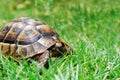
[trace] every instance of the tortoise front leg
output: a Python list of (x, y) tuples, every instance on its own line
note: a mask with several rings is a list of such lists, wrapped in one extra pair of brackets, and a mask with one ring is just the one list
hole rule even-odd
[(45, 51), (45, 52), (39, 55), (37, 60), (38, 62), (37, 67), (38, 65), (39, 70), (42, 66), (46, 66), (44, 67), (48, 68), (48, 59), (50, 58), (50, 54), (48, 50)]

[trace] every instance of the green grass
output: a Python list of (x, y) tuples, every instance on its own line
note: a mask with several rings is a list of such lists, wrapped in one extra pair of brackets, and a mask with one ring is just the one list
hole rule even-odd
[(31, 64), (29, 64), (24, 60), (18, 64), (11, 60), (5, 57), (1, 57), (0, 60), (0, 80), (41, 80), (39, 79), (46, 80), (115, 80), (119, 78), (120, 78), (120, 0), (24, 0), (1, 0), (0, 5), (0, 26), (1, 28), (7, 23), (13, 19), (16, 18), (23, 16), (26, 16), (34, 18), (38, 18), (43, 21), (56, 30), (61, 37), (67, 41), (70, 46), (74, 49), (74, 55), (66, 56), (62, 58), (58, 58), (55, 62), (50, 61), (50, 68), (48, 69), (44, 69), (43, 67), (43, 74), (39, 76), (39, 71), (33, 60)]

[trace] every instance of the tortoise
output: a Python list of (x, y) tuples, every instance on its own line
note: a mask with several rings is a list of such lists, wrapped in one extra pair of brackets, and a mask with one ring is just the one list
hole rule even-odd
[(58, 57), (64, 54), (68, 54), (66, 53), (72, 54), (72, 48), (62, 39), (59, 36), (53, 29), (43, 22), (37, 19), (35, 19), (27, 17), (20, 17), (22, 18), (15, 19), (10, 22), (7, 24), (5, 26), (0, 32), (0, 49), (2, 53), (2, 55), (10, 57), (13, 57), (13, 59), (21, 60), (22, 59), (26, 59), (30, 58), (33, 59), (38, 62), (39, 68), (41, 68), (41, 66), (46, 64), (48, 61), (50, 57)]

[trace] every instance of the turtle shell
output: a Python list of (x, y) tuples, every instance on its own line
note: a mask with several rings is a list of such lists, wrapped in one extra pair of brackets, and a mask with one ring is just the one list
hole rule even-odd
[(39, 20), (35, 19), (28, 18), (26, 17), (22, 17), (24, 18), (20, 18), (12, 21), (5, 26), (0, 32), (0, 48), (2, 52), (3, 55), (11, 56), (17, 58), (26, 58), (31, 57), (35, 55), (43, 53), (43, 52), (52, 46), (57, 42), (60, 42), (59, 36), (58, 35), (54, 30), (44, 23)]

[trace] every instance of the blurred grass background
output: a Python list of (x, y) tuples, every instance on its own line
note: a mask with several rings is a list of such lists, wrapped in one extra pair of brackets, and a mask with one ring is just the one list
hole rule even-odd
[(0, 3), (0, 26), (1, 28), (7, 23), (13, 19), (21, 17), (26, 16), (33, 18), (37, 18), (41, 20), (46, 23), (57, 31), (61, 37), (65, 39), (68, 43), (74, 50), (74, 55), (70, 56), (64, 56), (63, 58), (59, 58), (54, 62), (50, 62), (51, 67), (47, 70), (43, 68), (43, 75), (39, 75), (37, 67), (36, 68), (34, 61), (30, 66), (26, 61), (22, 61), (19, 66), (13, 61), (6, 58), (1, 58), (0, 63), (0, 79), (3, 80), (37, 80), (41, 79), (46, 80), (96, 80), (115, 80), (119, 78), (120, 78), (120, 0), (1, 0)]

